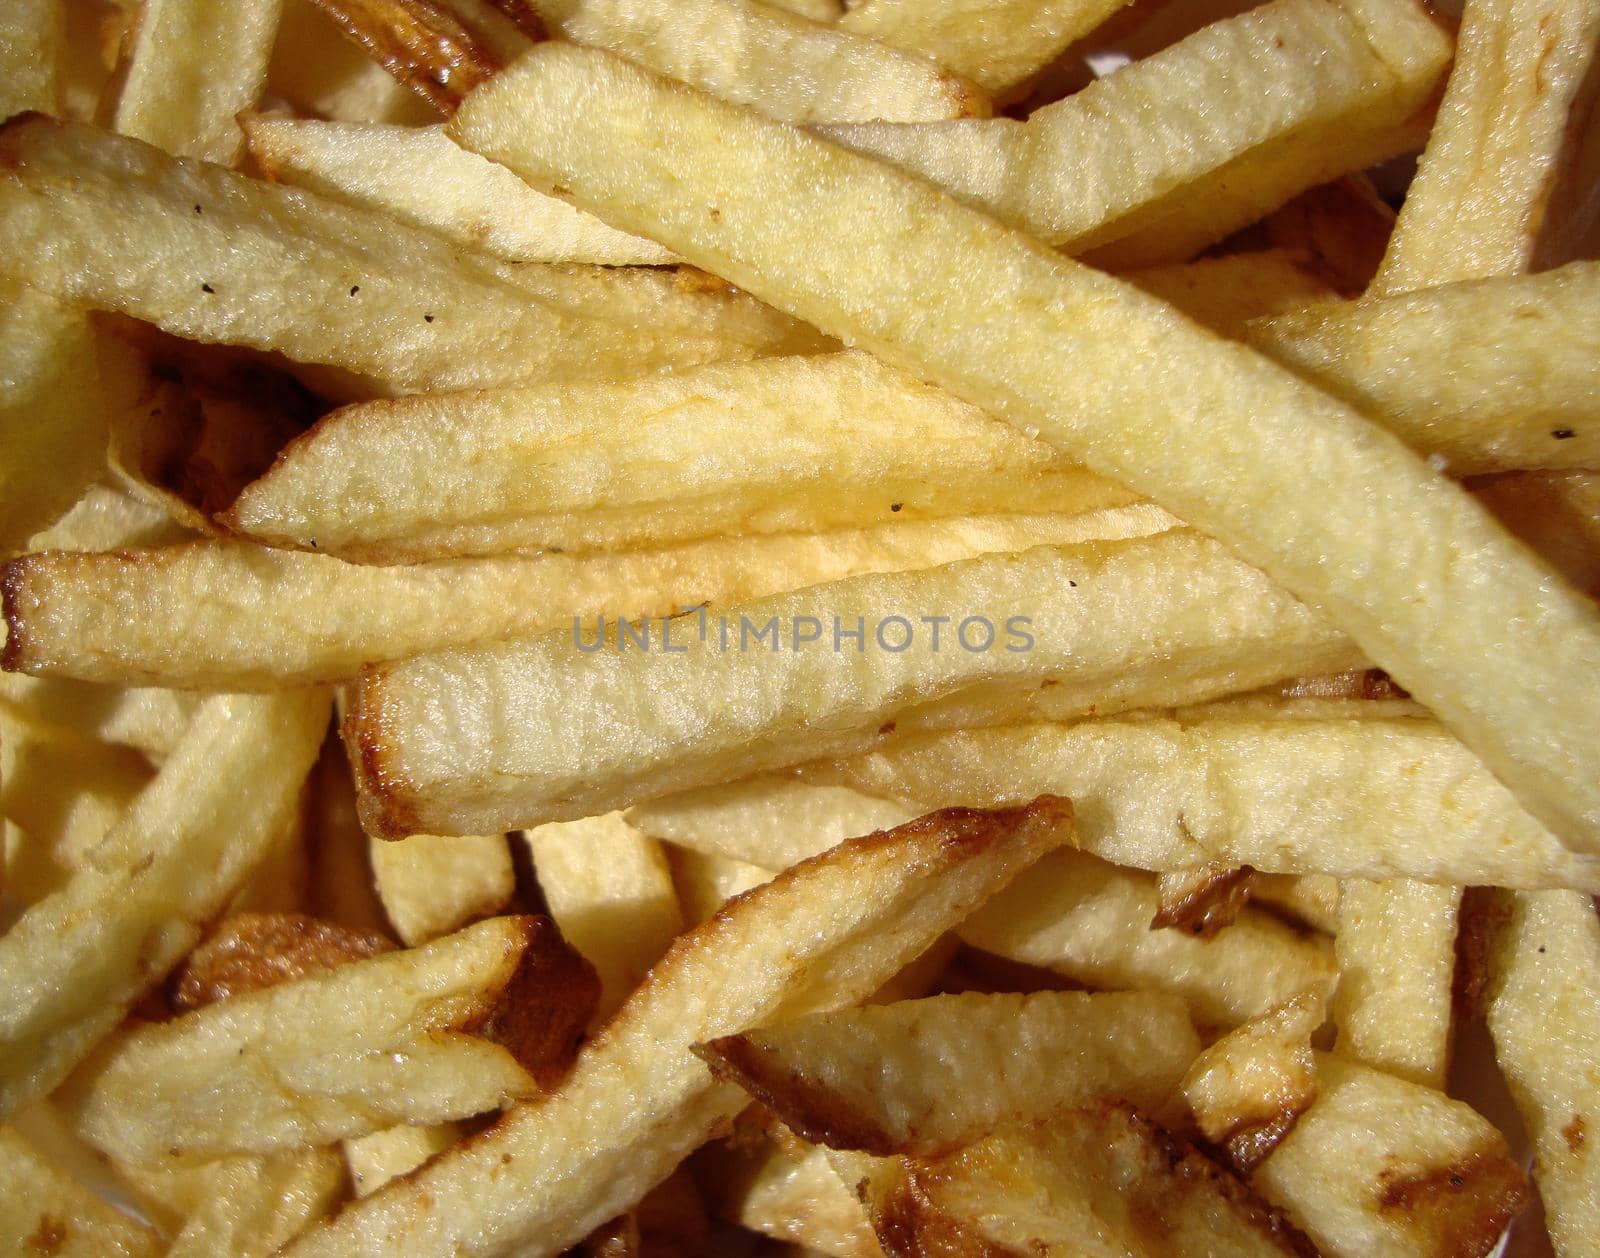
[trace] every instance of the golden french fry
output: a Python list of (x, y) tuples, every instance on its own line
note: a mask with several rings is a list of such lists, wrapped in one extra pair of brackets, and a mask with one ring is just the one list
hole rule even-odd
[(422, 96), (400, 83), (346, 38), (334, 23), (310, 0), (284, 0), (279, 32), (268, 73), (268, 92), (290, 103), (297, 112), (334, 121), (418, 126), (437, 121), (441, 114)]
[(171, 158), (146, 145), (74, 124), (33, 117), (13, 120), (0, 135), (0, 222), (13, 247), (4, 258), (5, 270), (57, 298), (134, 315), (188, 338), (279, 351), (298, 361), (332, 365), (362, 374), (398, 391), (513, 383), (557, 375), (624, 373), (758, 353), (813, 350), (825, 343), (817, 334), (741, 295), (698, 290), (671, 274), (647, 270), (511, 266), (489, 257), (466, 255), (436, 237), (367, 211), (244, 177), (215, 166)]
[(1260, 251), (1201, 258), (1195, 261), (1123, 272), (1123, 277), (1149, 294), (1177, 307), (1191, 318), (1232, 339), (1244, 339), (1251, 320), (1265, 319), (1336, 299), (1338, 295), (1321, 274), (1315, 258), (1299, 250), (1269, 249)]
[(245, 912), (231, 914), (191, 953), (169, 983), (171, 1005), (178, 1011), (187, 1011), (393, 950), (393, 945), (384, 935), (358, 932), (302, 914)]
[(326, 695), (306, 692), (259, 698), (219, 695), (202, 705), (183, 740), (124, 818), (86, 857), (84, 865), (60, 890), (31, 905), (0, 940), (0, 1112), (8, 1116), (52, 1089), (116, 1026), (132, 1004), (176, 965), (272, 846), (298, 809), (301, 786), (320, 746), (330, 710)]
[(18, 1131), (0, 1128), (0, 1248), (17, 1255), (50, 1255), (62, 1258), (152, 1258), (166, 1251), (157, 1232), (114, 1207), (43, 1156)]
[(1340, 982), (1333, 1007), (1339, 1053), (1414, 1082), (1443, 1090), (1450, 1061), (1452, 1021), (1452, 987), (1461, 887), (1395, 880), (1378, 883), (1353, 878), (1342, 886), (1335, 950)]
[(373, 834), (472, 833), (580, 817), (822, 756), (863, 752), (892, 733), (1181, 702), (1235, 692), (1351, 658), (1348, 642), (1217, 544), (1178, 529), (1155, 537), (989, 556), (918, 572), (861, 576), (734, 606), (726, 613), (643, 624), (656, 642), (604, 641), (577, 625), (509, 643), (435, 654), (364, 672), (343, 727), (361, 789), (363, 818)]
[(1228, 868), (1213, 863), (1196, 870), (1182, 870), (1159, 873), (1157, 881), (1158, 908), (1150, 923), (1152, 929), (1172, 929), (1187, 932), (1200, 938), (1209, 939), (1226, 926), (1232, 925), (1249, 900), (1253, 872), (1241, 867)]
[(1330, 934), (1337, 931), (1341, 883), (1339, 879), (1327, 874), (1293, 875), (1256, 872), (1250, 878), (1250, 895), (1253, 900), (1282, 911), (1293, 919)]
[(629, 57), (652, 70), (787, 122), (907, 122), (989, 115), (989, 99), (977, 85), (924, 57), (851, 33), (845, 24), (825, 26), (751, 0), (536, 0), (542, 16), (562, 37)]
[(426, 1126), (398, 1126), (345, 1141), (343, 1149), (356, 1197), (368, 1196), (393, 1179), (411, 1172), (435, 1155), (443, 1152), (461, 1138), (462, 1130), (459, 1124), (445, 1123)]
[(0, 118), (7, 118), (25, 110), (56, 111), (60, 105), (57, 69), (62, 52), (63, 32), (62, 6), (52, 0), (16, 0), (0, 16)]
[(1036, 236), (1117, 269), (1181, 260), (1281, 205), (1302, 190), (1410, 149), (1426, 132), (1411, 120), (1425, 104), (1448, 63), (1450, 42), (1411, 0), (1351, 0), (1337, 4), (1278, 0), (1214, 24), (1032, 114), (1024, 124), (1008, 121), (837, 127), (824, 132), (838, 142), (916, 173)]
[(203, 0), (147, 0), (136, 17), (131, 49), (114, 118), (114, 129), (177, 155), (202, 159), (235, 167), (244, 153), (245, 139), (236, 118), (255, 106), (264, 87), (283, 0), (248, 0), (219, 9)]
[(948, 995), (821, 1014), (710, 1041), (695, 1050), (719, 1077), (738, 1083), (806, 1141), (881, 1155), (943, 1153), (973, 1142), (1011, 1123), (1049, 1120), (1064, 1110), (1120, 1097), (1145, 1110), (1160, 1109), (1170, 1098), (1201, 1047), (1182, 999), (1147, 993), (1038, 992), (1028, 995)]
[(398, 1122), (431, 1123), (470, 1117), (554, 1087), (574, 1057), (599, 989), (593, 970), (563, 943), (549, 919), (500, 917), (478, 924), (419, 948), (385, 953), (215, 1002), (171, 1021), (126, 1032), (113, 1039), (67, 1082), (64, 1097), (80, 1136), (120, 1160), (149, 1163), (168, 1157), (214, 1157), (243, 1152), (269, 1153), (371, 1133)]
[(1194, 1060), (1182, 1082), (1182, 1093), (1207, 1141), (1225, 1150), (1234, 1169), (1247, 1174), (1266, 1158), (1318, 1096), (1319, 1087), (1311, 1039), (1327, 1018), (1325, 992), (1311, 990), (1297, 994), (1220, 1038)]
[(643, 980), (685, 925), (666, 856), (658, 842), (635, 829), (620, 813), (567, 822), (552, 823), (526, 832), (535, 872), (549, 912), (570, 944), (597, 968), (603, 993), (595, 1011), (596, 1026), (610, 1016)]
[(707, 1178), (718, 1213), (729, 1221), (772, 1238), (801, 1245), (834, 1258), (884, 1258), (865, 1210), (829, 1163), (827, 1154), (821, 1149), (791, 1150), (767, 1141), (754, 1154), (713, 1146), (696, 1157), (709, 1171)]
[(1251, 1177), (1252, 1186), (1282, 1211), (1330, 1258), (1487, 1255), (1493, 1252), (1506, 1226), (1528, 1199), (1525, 1177), (1509, 1155), (1502, 1134), (1476, 1111), (1444, 1094), (1333, 1055), (1316, 1054), (1319, 1096)]
[(1456, 57), (1442, 105), (1372, 291), (1378, 296), (1454, 281), (1515, 273), (1569, 260), (1573, 255), (1563, 249), (1591, 223), (1600, 204), (1594, 195), (1592, 173), (1578, 157), (1592, 123), (1592, 83), (1600, 41), (1600, 3), (1589, 0), (1470, 0), (1464, 5)]
[[(1172, 518), (1151, 507), (1122, 512), (912, 521), (872, 529), (751, 539), (719, 538), (661, 550), (592, 556), (514, 555), (388, 567), (353, 565), (328, 556), (222, 541), (102, 554), (45, 553), (23, 556), (0, 572), (0, 588), (10, 615), (4, 658), (7, 667), (55, 677), (234, 690), (270, 689), (353, 677), (363, 664), (543, 630), (571, 636), (576, 620), (666, 616), (706, 604), (725, 605), (865, 573), (895, 572), (1081, 538), (1140, 536), (1167, 527)], [(373, 617), (375, 605), (395, 609), (392, 617)]]
[(1336, 972), (1327, 942), (1302, 934), (1268, 914), (1246, 908), (1234, 923), (1210, 939), (1149, 927), (1159, 902), (1153, 876), (1125, 870), (1079, 852), (1058, 852), (960, 926), (958, 933), (967, 944), (1013, 961), (1047, 969), (1094, 988), (1152, 990), (1184, 996), (1201, 1022), (1223, 1028), (1251, 1019), (1303, 990), (1331, 988)]
[(650, 241), (620, 233), (554, 197), (538, 194), (508, 171), (452, 144), (437, 127), (345, 123), (254, 115), (242, 119), (253, 159), (268, 178), (392, 216), (413, 226), (436, 232), (461, 245), (514, 261), (572, 262), (611, 265), (660, 265), (675, 261), (669, 252)]
[(100, 551), (125, 546), (165, 545), (192, 538), (193, 534), (175, 522), (165, 510), (125, 488), (94, 484), (88, 486), (72, 507), (53, 524), (29, 537), (25, 550)]
[(515, 891), (515, 877), (506, 837), (502, 834), (443, 837), (419, 834), (399, 841), (370, 840), (369, 856), (375, 888), (396, 934), (406, 945), (419, 945), (504, 909)]
[(1071, 809), (1063, 800), (1041, 799), (1022, 811), (935, 814), (893, 831), (836, 848), (740, 898), (705, 925), (681, 937), (645, 983), (581, 1054), (566, 1082), (547, 1098), (514, 1107), (488, 1132), (352, 1206), (285, 1252), (293, 1257), (462, 1251), (554, 1255), (628, 1207), (745, 1104), (741, 1089), (718, 1081), (689, 1050), (692, 1044), (777, 1018), (841, 1007), (863, 998), (991, 893), (1051, 848), (1070, 840)]
[[(441, 111), (454, 107), (464, 93), (497, 71), (507, 58), (526, 47), (526, 39), (508, 22), (515, 49), (498, 48), (481, 27), (463, 20), (462, 10), (473, 7), (465, 0), (314, 0), (333, 23), (397, 80), (420, 94)], [(493, 18), (504, 20), (494, 7), (485, 4), (484, 11)]]
[(745, 892), (772, 880), (776, 872), (749, 863), (703, 853), (693, 849), (668, 845), (666, 853), (685, 923), (690, 926), (700, 925), (711, 917), (729, 901)]
[[(1572, 680), (1600, 669), (1600, 613), (1500, 530), (1473, 500), (1376, 426), (1248, 350), (1221, 342), (1134, 289), (1066, 259), (912, 178), (594, 51), (547, 43), (472, 95), (450, 124), (456, 138), (545, 188), (559, 180), (581, 205), (616, 225), (645, 231), (680, 254), (903, 366), (915, 366), (966, 400), (996, 406), (1013, 421), (1226, 540), (1322, 609), (1516, 790), (1524, 806), (1578, 851), (1600, 846), (1600, 709)], [(779, 204), (797, 225), (791, 234), (751, 229), (770, 220)], [(582, 110), (599, 93), (610, 108)], [(718, 218), (704, 214), (705, 196), (716, 201)]]

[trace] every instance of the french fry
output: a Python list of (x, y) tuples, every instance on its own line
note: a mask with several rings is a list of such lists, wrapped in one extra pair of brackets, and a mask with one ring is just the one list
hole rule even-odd
[(749, 863), (703, 853), (693, 849), (667, 845), (666, 853), (684, 920), (688, 926), (698, 926), (710, 918), (730, 900), (773, 879), (775, 872)]
[[(544, 630), (571, 634), (574, 620), (667, 616), (706, 603), (725, 605), (865, 573), (895, 572), (1081, 538), (1138, 536), (1167, 527), (1170, 516), (1143, 506), (1124, 513), (933, 520), (826, 534), (716, 539), (655, 551), (581, 557), (558, 554), (506, 556), (388, 567), (349, 564), (331, 557), (222, 541), (102, 554), (43, 553), (22, 557), (0, 572), (0, 588), (10, 612), (4, 658), (7, 667), (54, 677), (219, 689), (256, 690), (352, 678), (365, 663)], [(372, 617), (375, 605), (397, 609), (391, 618)]]
[(883, 1254), (863, 1206), (841, 1180), (822, 1149), (791, 1150), (770, 1141), (752, 1155), (714, 1147), (697, 1156), (697, 1161), (709, 1168), (708, 1178), (721, 1217), (774, 1239), (802, 1245), (833, 1258), (882, 1258)]
[(844, 26), (825, 26), (751, 0), (536, 0), (546, 22), (564, 38), (625, 56), (664, 76), (677, 79), (781, 120), (795, 123), (904, 122), (988, 116), (991, 102), (977, 85), (924, 57), (849, 32)]
[(56, 679), (39, 679), (17, 674), (0, 675), (0, 712), (25, 719), (53, 732), (95, 739), (140, 751), (157, 760), (169, 754), (181, 739), (198, 701), (194, 696), (166, 689), (148, 688), (115, 689)]
[[(984, 557), (919, 572), (862, 576), (734, 606), (720, 622), (705, 616), (703, 639), (693, 617), (656, 624), (656, 649), (588, 641), (590, 630), (572, 627), (506, 643), (438, 654), (363, 672), (343, 727), (360, 787), (364, 821), (374, 834), (473, 833), (580, 817), (810, 759), (865, 751), (892, 733), (1171, 703), (1243, 690), (1350, 655), (1348, 643), (1218, 545), (1180, 530), (1153, 537)], [(940, 646), (909, 623), (911, 613), (969, 625), (964, 648), (946, 627)], [(830, 632), (864, 627), (859, 646)]]
[(250, 0), (218, 10), (204, 0), (147, 0), (139, 12), (114, 119), (115, 130), (176, 154), (236, 167), (244, 153), (245, 140), (237, 119), (241, 113), (256, 106), (266, 80), (270, 55), (276, 38), (282, 0)]
[(665, 853), (658, 842), (635, 829), (621, 814), (614, 814), (541, 826), (526, 832), (535, 872), (549, 912), (570, 944), (596, 967), (603, 991), (594, 1016), (597, 1027), (625, 1001), (685, 926)]
[[(287, 449), (264, 477), (247, 487), (224, 517), (230, 527), (270, 542), (378, 563), (537, 546), (582, 550), (662, 545), (727, 533), (762, 534), (870, 526), (890, 520), (1002, 512), (1077, 512), (1128, 505), (1131, 494), (1058, 459), (1049, 448), (863, 355), (849, 353), (713, 365), (668, 376), (379, 401), (341, 409)], [(456, 453), (470, 440), (476, 455), (467, 463)], [(830, 466), (827, 484), (817, 484), (816, 467)]]
[(118, 1210), (39, 1153), (23, 1136), (10, 1128), (0, 1129), (0, 1247), (15, 1255), (53, 1255), (66, 1258), (154, 1258), (165, 1251), (157, 1232)]
[(1293, 919), (1329, 934), (1336, 934), (1342, 885), (1339, 879), (1325, 874), (1297, 875), (1272, 874), (1255, 871), (1250, 880), (1250, 895), (1253, 900), (1282, 911)]
[(238, 175), (219, 167), (171, 158), (141, 142), (31, 116), (11, 122), (0, 136), (0, 224), (13, 244), (5, 268), (55, 298), (134, 315), (187, 338), (281, 352), (298, 361), (332, 365), (362, 374), (398, 391), (505, 384), (562, 374), (623, 373), (757, 353), (819, 349), (822, 338), (743, 296), (694, 290), (672, 274), (651, 271), (521, 267), (462, 253), (436, 237), (373, 213)]
[(1180, 995), (1188, 1000), (1198, 1020), (1212, 1027), (1230, 1027), (1254, 1017), (1307, 989), (1330, 989), (1335, 973), (1331, 950), (1324, 941), (1301, 934), (1277, 918), (1245, 908), (1234, 923), (1210, 939), (1149, 927), (1159, 902), (1153, 876), (1125, 870), (1079, 852), (1059, 852), (962, 924), (958, 932), (965, 943), (1007, 959), (1051, 970), (1078, 983), (1101, 989), (1146, 989)]
[(170, 1002), (176, 1011), (188, 1011), (392, 950), (393, 944), (378, 933), (361, 933), (298, 913), (232, 913), (198, 945), (169, 982)]
[(1600, 1009), (1600, 927), (1591, 898), (1571, 893), (1551, 892), (1535, 894), (1498, 894), (1490, 957), (1490, 970), (1485, 1013), (1499, 1067), (1504, 1074), (1533, 1144), (1533, 1169), (1554, 1251), (1561, 1258), (1585, 1253), (1600, 1222), (1600, 1160), (1592, 1134), (1600, 1127), (1600, 1090), (1589, 1045)]
[(515, 880), (509, 848), (504, 834), (443, 837), (419, 834), (399, 841), (370, 840), (369, 856), (375, 888), (397, 936), (406, 944), (414, 947), (456, 930), (474, 920), (502, 911), (515, 892)]
[(125, 1012), (181, 959), (282, 832), (297, 809), (302, 782), (316, 755), (328, 717), (328, 700), (318, 693), (263, 697), (216, 696), (202, 705), (183, 740), (120, 824), (111, 830), (62, 889), (31, 905), (0, 940), (0, 1112), (7, 1117), (52, 1089), (120, 1022)]
[(1194, 261), (1125, 272), (1123, 277), (1149, 294), (1177, 307), (1191, 318), (1230, 338), (1243, 339), (1251, 320), (1264, 319), (1335, 299), (1338, 294), (1319, 273), (1313, 257), (1303, 252), (1284, 248), (1200, 258)]
[(1439, 1089), (1444, 1088), (1450, 1059), (1452, 1020), (1452, 988), (1461, 887), (1398, 880), (1376, 883), (1353, 878), (1342, 886), (1335, 951), (1341, 977), (1333, 1006), (1340, 1053), (1417, 1083)]
[(343, 1149), (356, 1197), (369, 1196), (391, 1180), (415, 1170), (430, 1158), (444, 1151), (461, 1138), (462, 1130), (459, 1124), (445, 1123), (426, 1126), (397, 1126), (345, 1141)]
[(347, 39), (311, 0), (284, 0), (278, 35), (268, 73), (268, 92), (290, 103), (297, 112), (334, 121), (419, 126), (438, 121), (440, 112), (422, 97), (394, 79)]
[(536, 193), (508, 171), (452, 144), (437, 127), (345, 123), (254, 115), (242, 119), (253, 159), (268, 178), (389, 215), (411, 225), (441, 234), (459, 245), (514, 261), (568, 262), (610, 265), (662, 265), (675, 259), (655, 243), (617, 231), (555, 198)]
[(193, 534), (175, 522), (166, 511), (125, 488), (102, 484), (91, 484), (69, 510), (51, 525), (28, 538), (26, 550), (100, 551), (125, 546), (163, 545), (192, 538)]
[(1251, 1177), (1251, 1184), (1332, 1258), (1355, 1258), (1360, 1255), (1418, 1258), (1492, 1254), (1505, 1227), (1527, 1200), (1526, 1183), (1498, 1130), (1470, 1107), (1433, 1090), (1327, 1053), (1316, 1056), (1320, 1094)]
[(1146, 993), (1037, 992), (1030, 995), (949, 995), (816, 1015), (714, 1040), (695, 1049), (718, 1077), (736, 1082), (808, 1142), (878, 1154), (936, 1155), (979, 1140), (1010, 1123), (1049, 1120), (1061, 1111), (1120, 1097), (1146, 1110), (1160, 1109), (1170, 1098), (1201, 1047), (1182, 999)]
[[(581, 206), (626, 229), (640, 229), (682, 255), (903, 366), (917, 366), (960, 397), (999, 407), (1007, 417), (1229, 542), (1344, 626), (1377, 664), (1426, 704), (1516, 792), (1524, 806), (1577, 851), (1600, 845), (1600, 776), (1586, 766), (1600, 748), (1600, 709), (1571, 681), (1600, 667), (1600, 617), (1591, 601), (1564, 586), (1454, 485), (1361, 417), (1248, 351), (1216, 340), (1137, 291), (1059, 256), (914, 179), (591, 50), (545, 44), (476, 92), (449, 125), (459, 141), (510, 166), (538, 187), (560, 182)], [(792, 234), (750, 229), (770, 222), (778, 205), (796, 226)], [(598, 94), (610, 102), (606, 111), (580, 108)]]
[(1268, 1156), (1318, 1095), (1319, 1087), (1311, 1039), (1327, 1018), (1325, 992), (1309, 990), (1292, 997), (1220, 1038), (1196, 1057), (1182, 1081), (1182, 1093), (1202, 1133), (1211, 1144), (1225, 1150), (1233, 1168), (1246, 1175)]
[(828, 128), (827, 137), (929, 179), (1047, 242), (1118, 269), (1182, 260), (1281, 205), (1302, 190), (1410, 149), (1426, 132), (1411, 119), (1423, 108), (1448, 63), (1450, 42), (1410, 0), (1359, 0), (1335, 5), (1279, 0), (1217, 23), (1033, 113), (1024, 124), (1007, 121)]
[(1523, 468), (1586, 468), (1600, 460), (1600, 432), (1592, 422), (1592, 396), (1600, 385), (1591, 313), (1600, 305), (1600, 264), (1576, 263), (1541, 275), (1477, 280), (1351, 303), (1325, 304), (1249, 324), (1244, 335), (1252, 345), (1381, 421), (1416, 450), (1442, 459), (1454, 475)]
[(1022, 1258), (1033, 1255), (1061, 1258), (1084, 1251), (1084, 1237), (1092, 1237), (1112, 1253), (1159, 1253), (1181, 1258), (1208, 1258), (1212, 1255), (1288, 1255), (1304, 1252), (1292, 1230), (1232, 1175), (1121, 1102), (1102, 1102), (1040, 1123), (1010, 1127), (955, 1153), (927, 1159), (897, 1159), (869, 1189), (868, 1200), (881, 1240), (892, 1241), (899, 1252)]
[(1198, 869), (1163, 872), (1157, 878), (1158, 908), (1150, 923), (1152, 929), (1169, 929), (1185, 931), (1199, 938), (1209, 939), (1226, 926), (1232, 925), (1249, 900), (1252, 871), (1239, 867), (1227, 868), (1214, 863)]
[(1382, 199), (1370, 177), (1363, 173), (1349, 175), (1305, 191), (1265, 218), (1258, 227), (1263, 239), (1280, 251), (1295, 251), (1309, 256), (1313, 269), (1345, 297), (1356, 298), (1364, 294), (1378, 270), (1396, 219), (1395, 211)]
[(1600, 3), (1553, 0), (1471, 0), (1464, 5), (1457, 54), (1442, 104), (1372, 292), (1383, 296), (1432, 285), (1538, 269), (1574, 257), (1562, 246), (1584, 230), (1600, 206), (1578, 152), (1592, 123), (1592, 80), (1600, 38)]
[(17, 0), (0, 17), (0, 98), (0, 118), (27, 110), (54, 111), (60, 107), (57, 68), (62, 55), (63, 19), (62, 7), (51, 0)]
[(113, 1039), (68, 1081), (63, 1095), (82, 1138), (126, 1162), (153, 1162), (165, 1157), (217, 1157), (240, 1152), (268, 1153), (368, 1134), (398, 1122), (425, 1124), (470, 1117), (554, 1087), (575, 1055), (599, 987), (590, 968), (564, 944), (549, 919), (500, 917), (418, 948), (373, 956), (213, 1003), (166, 1023), (131, 1030)]
[(393, 928), (377, 892), (370, 860), (370, 840), (359, 822), (353, 783), (341, 741), (336, 737), (328, 738), (310, 778), (307, 812), (307, 844), (311, 868), (309, 910), (319, 918), (358, 933), (390, 936)]
[(1009, 95), (1048, 66), (1076, 40), (1088, 34), (1130, 0), (1008, 0), (1000, 4), (961, 0), (940, 0), (935, 4), (912, 0), (862, 0), (839, 19), (839, 28), (931, 59), (968, 78), (995, 96)]
[(689, 1049), (692, 1044), (772, 1020), (840, 1007), (863, 998), (981, 901), (1045, 852), (1070, 839), (1070, 806), (1043, 798), (1026, 809), (1002, 813), (938, 814), (834, 850), (741, 897), (705, 925), (681, 937), (641, 987), (582, 1053), (565, 1083), (546, 1099), (514, 1107), (488, 1132), (352, 1206), (286, 1251), (292, 1257), (449, 1251), (554, 1255), (629, 1206), (745, 1104), (742, 1090), (717, 1081)]

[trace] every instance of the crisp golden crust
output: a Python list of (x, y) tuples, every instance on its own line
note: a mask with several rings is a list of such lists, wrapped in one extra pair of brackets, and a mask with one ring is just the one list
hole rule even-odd
[(1225, 927), (1232, 924), (1250, 899), (1252, 869), (1248, 866), (1226, 868), (1213, 864), (1193, 873), (1162, 877), (1160, 884), (1160, 904), (1151, 922), (1152, 929), (1170, 928), (1183, 930), (1203, 939), (1212, 938)]
[(1530, 1197), (1526, 1178), (1508, 1156), (1503, 1140), (1496, 1139), (1448, 1164), (1419, 1173), (1382, 1176), (1378, 1202), (1379, 1211), (1407, 1217), (1409, 1226), (1430, 1238), (1432, 1252), (1478, 1258), (1494, 1253), (1506, 1226), (1519, 1214)]
[(498, 58), (447, 6), (428, 0), (314, 0), (318, 7), (351, 39), (400, 82), (416, 90), (443, 112), (452, 111), (469, 91), (502, 68)]
[(461, 1028), (505, 1046), (544, 1091), (553, 1088), (568, 1071), (584, 1039), (585, 1030), (600, 998), (600, 981), (594, 967), (564, 941), (554, 922), (544, 915), (515, 918), (521, 935), (519, 958), (493, 1006)]
[(171, 1003), (178, 1011), (187, 1011), (246, 992), (255, 991), (394, 949), (393, 942), (377, 932), (361, 932), (298, 913), (241, 913), (227, 917), (189, 957), (172, 986)]

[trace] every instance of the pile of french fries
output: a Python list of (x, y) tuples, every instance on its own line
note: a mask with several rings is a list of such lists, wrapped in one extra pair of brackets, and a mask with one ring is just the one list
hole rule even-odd
[(5, 628), (0, 696), (0, 1253), (32, 1255), (829, 1255), (838, 1258), (1592, 1255), (1600, 1229), (1600, 262), (1600, 0), (1266, 0), (5, 0), (0, 35), (0, 549)]

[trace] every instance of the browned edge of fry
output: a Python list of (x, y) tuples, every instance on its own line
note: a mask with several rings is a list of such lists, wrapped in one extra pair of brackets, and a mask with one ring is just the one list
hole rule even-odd
[(376, 62), (400, 82), (418, 92), (446, 114), (451, 113), (474, 87), (490, 78), (502, 68), (498, 58), (454, 13), (434, 0), (312, 0), (315, 5)]
[(1231, 1166), (1242, 1175), (1250, 1175), (1293, 1130), (1302, 1115), (1316, 1099), (1315, 1093), (1303, 1097), (1299, 1102), (1264, 1120), (1245, 1120), (1224, 1136), (1221, 1143), (1221, 1149)]
[(1177, 893), (1170, 896), (1164, 884), (1160, 901), (1150, 923), (1151, 929), (1178, 929), (1203, 939), (1209, 939), (1234, 922), (1250, 899), (1252, 867), (1246, 866), (1229, 868), (1213, 864), (1194, 872)]
[(182, 1013), (224, 999), (273, 986), (394, 949), (391, 941), (379, 934), (356, 931), (301, 913), (249, 913), (234, 914), (224, 919), (190, 955), (171, 981), (170, 1004)]
[(514, 23), (520, 31), (534, 41), (542, 40), (546, 33), (543, 21), (535, 7), (527, 0), (489, 0), (492, 7), (502, 13)]
[(38, 561), (35, 555), (24, 555), (9, 560), (0, 567), (0, 601), (2, 605), (7, 638), (0, 650), (0, 670), (11, 672), (25, 671), (31, 654), (29, 637), (26, 630), (29, 609), (38, 605), (29, 590), (29, 579)]
[(1530, 1200), (1526, 1175), (1510, 1157), (1503, 1138), (1497, 1132), (1479, 1147), (1446, 1165), (1409, 1175), (1387, 1170), (1380, 1179), (1379, 1214), (1403, 1218), (1407, 1231), (1428, 1238), (1428, 1250), (1471, 1258), (1485, 1258), (1494, 1251), (1505, 1228)]
[(578, 1052), (601, 994), (601, 983), (595, 968), (565, 941), (555, 923), (545, 916), (523, 916), (512, 919), (518, 925), (520, 956), (505, 985), (477, 1016), (458, 1029), (503, 1045), (544, 1091), (553, 1088), (567, 1072)]
[[(381, 694), (390, 669), (383, 665), (365, 665), (347, 691), (348, 707), (340, 728), (357, 790), (357, 812), (363, 828), (370, 836), (388, 840), (401, 839), (422, 830), (415, 808), (402, 799), (402, 795), (415, 789), (390, 767), (387, 747), (392, 738)], [(0, 592), (4, 591), (4, 576), (0, 573)]]

